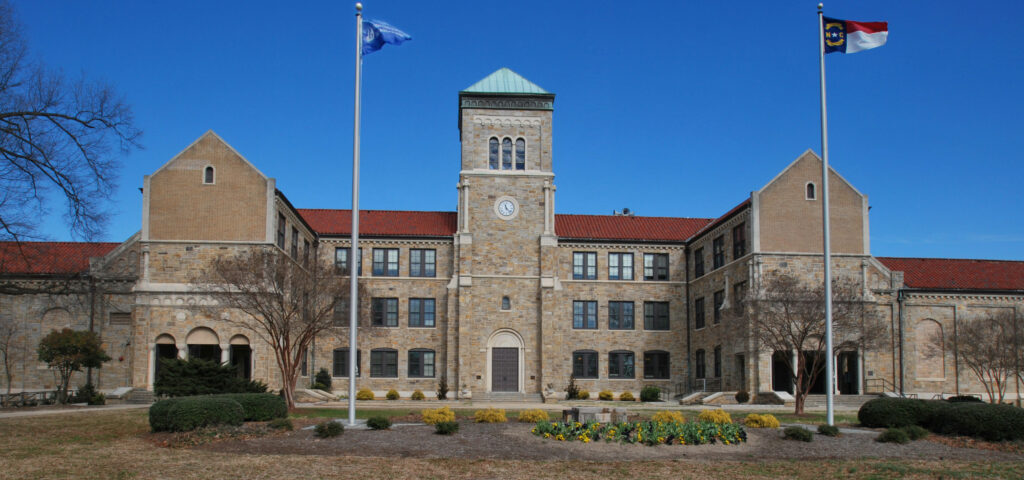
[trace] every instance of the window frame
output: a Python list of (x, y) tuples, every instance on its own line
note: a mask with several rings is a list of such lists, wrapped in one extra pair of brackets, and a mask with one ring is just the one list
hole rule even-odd
[(817, 200), (817, 194), (816, 196), (817, 190), (815, 182), (806, 182), (804, 191), (805, 195), (805, 200), (813, 201)]
[[(337, 378), (348, 378), (348, 373), (349, 371), (347, 363), (349, 358), (349, 348), (346, 347), (332, 349), (332, 377)], [(361, 349), (357, 349), (356, 362), (356, 377), (361, 378)], [(339, 353), (344, 363), (342, 372), (342, 375), (338, 375), (338, 370), (337, 372)]]
[[(436, 328), (436, 298), (409, 298), (408, 326), (411, 328)], [(429, 325), (427, 321), (428, 312), (425, 306), (430, 305), (429, 320)], [(417, 323), (414, 323), (414, 312), (419, 317)], [(413, 303), (418, 304), (418, 308), (414, 311)]]
[(705, 306), (705, 297), (699, 297), (694, 300), (694, 329), (698, 330), (702, 329), (706, 327)]
[[(633, 261), (633, 252), (609, 252), (607, 257), (608, 263), (608, 280), (630, 281), (634, 280), (634, 271), (635, 265)], [(628, 268), (625, 264), (625, 258), (628, 258)], [(613, 265), (613, 258), (616, 258), (616, 265)], [(628, 278), (627, 278), (626, 273), (628, 273)], [(612, 271), (616, 272), (614, 275)]]
[[(398, 327), (398, 298), (392, 297), (373, 297), (371, 300), (371, 326), (378, 327), (393, 328)], [(394, 307), (393, 318), (393, 322), (389, 322), (393, 313), (389, 311), (392, 304)], [(383, 304), (383, 309), (380, 308)], [(380, 320), (378, 323), (378, 316)]]
[[(596, 300), (574, 300), (572, 308), (573, 320), (573, 329), (578, 330), (598, 330), (597, 322), (598, 310)], [(577, 318), (578, 314), (581, 321), (579, 326), (577, 326)], [(580, 312), (577, 314), (577, 306), (580, 305)], [(589, 312), (591, 306), (594, 312)]]
[[(389, 348), (378, 348), (371, 350), (370, 358), (371, 366), (370, 378), (398, 378), (398, 350)], [(389, 356), (394, 359), (394, 364), (387, 362)], [(378, 369), (385, 370), (379, 374), (374, 374)], [(385, 361), (379, 361), (383, 356)], [(394, 374), (389, 374), (391, 371), (392, 367)]]
[(732, 229), (733, 253), (733, 258), (734, 260), (742, 257), (746, 255), (746, 227), (745, 222), (741, 222)]
[(277, 245), (281, 250), (285, 250), (285, 246), (287, 227), (287, 221), (285, 217), (282, 213), (278, 213), (277, 238)]
[[(635, 330), (635, 306), (633, 301), (608, 301), (608, 330)], [(628, 305), (628, 327), (623, 325), (627, 318), (625, 311)], [(618, 326), (613, 326), (613, 317), (618, 320)]]
[(698, 379), (707, 379), (706, 362), (706, 353), (704, 349), (699, 349), (695, 351), (695, 357), (694, 362), (695, 366), (694, 370), (695, 378)]
[(716, 345), (713, 351), (713, 368), (714, 378), (722, 378), (722, 349), (721, 345)]
[[(395, 277), (399, 276), (400, 270), (400, 248), (373, 247), (372, 252), (372, 276)], [(381, 252), (382, 258), (379, 262), (377, 259), (377, 253)], [(392, 260), (392, 252), (393, 254), (393, 263)], [(392, 262), (394, 265), (392, 270)]]
[[(505, 137), (501, 139), (501, 170), (512, 170), (514, 161), (513, 158), (514, 153), (512, 137)], [(507, 150), (505, 149), (507, 144)]]
[(514, 140), (513, 163), (513, 170), (525, 170), (526, 161), (527, 145), (526, 139), (522, 137), (518, 137)]
[[(572, 278), (575, 280), (597, 280), (597, 252), (573, 251), (572, 264)], [(577, 255), (582, 262), (577, 264)], [(581, 273), (577, 274), (577, 268)]]
[[(668, 253), (643, 253), (644, 281), (670, 281), (670, 258)], [(659, 260), (663, 260), (663, 265), (659, 265)], [(647, 264), (650, 258), (650, 266)], [(647, 273), (650, 269), (650, 274)]]
[(725, 258), (724, 235), (725, 234), (715, 237), (712, 242), (713, 258), (713, 271), (725, 265), (726, 257)]
[[(671, 379), (671, 357), (669, 351), (659, 350), (643, 351), (643, 379)], [(664, 356), (664, 365), (653, 365), (655, 356)], [(661, 373), (657, 377), (655, 373)]]
[[(577, 350), (572, 352), (572, 375), (577, 379), (599, 379), (599, 353), (595, 350), (584, 349), (586, 350)], [(592, 360), (592, 365), (588, 365), (588, 359)], [(588, 375), (592, 368), (593, 375)]]
[[(416, 248), (409, 248), (409, 277), (436, 277), (436, 249)], [(420, 258), (418, 262), (414, 260), (414, 253), (418, 253)], [(428, 254), (431, 258), (429, 262), (426, 261)]]
[(295, 226), (292, 226), (291, 231), (291, 236), (290, 255), (294, 261), (298, 259), (299, 232)]
[[(407, 359), (407, 374), (408, 378), (436, 378), (436, 353), (433, 349), (419, 348), (408, 350)], [(430, 360), (429, 367), (432, 374), (428, 375), (425, 372), (427, 368), (426, 355), (430, 354)], [(419, 373), (414, 372), (414, 366), (419, 366)], [(419, 360), (414, 360), (418, 353)]]
[[(627, 350), (614, 350), (608, 353), (609, 360), (608, 365), (608, 379), (635, 379), (636, 375), (635, 352)], [(624, 372), (619, 371), (613, 374), (613, 366), (617, 370), (625, 369), (628, 364), (629, 370), (628, 375)]]
[[(341, 275), (350, 275), (349, 257), (352, 248), (350, 247), (335, 247), (335, 267), (337, 272)], [(359, 259), (357, 274), (361, 276), (363, 272), (362, 267), (362, 254), (363, 250), (361, 247), (357, 249), (357, 255)], [(339, 259), (339, 252), (344, 252), (344, 259)]]
[(342, 327), (347, 326), (346, 322), (350, 319), (349, 314), (349, 305), (348, 298), (343, 297), (338, 299), (338, 300), (335, 304), (334, 310), (332, 314), (332, 324), (336, 327)]
[(700, 247), (694, 251), (694, 279), (699, 278), (705, 275), (704, 248)]
[(210, 165), (206, 165), (203, 170), (203, 185), (216, 185), (216, 170), (214, 166)]
[[(670, 302), (664, 301), (644, 301), (644, 331), (667, 331), (671, 330), (670, 310)], [(660, 322), (664, 322), (664, 328), (659, 328)], [(663, 312), (657, 311), (663, 307)]]
[(724, 303), (724, 298), (725, 290), (724, 289), (713, 292), (713, 324), (717, 325), (721, 323), (722, 315), (722, 306)]
[(501, 141), (495, 136), (490, 138), (488, 144), (488, 168), (491, 170), (500, 170), (500, 145)]

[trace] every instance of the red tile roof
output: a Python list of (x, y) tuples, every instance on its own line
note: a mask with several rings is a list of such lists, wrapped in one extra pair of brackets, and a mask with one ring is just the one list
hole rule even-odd
[(93, 257), (102, 257), (122, 244), (110, 242), (23, 242), (19, 244), (14, 242), (0, 242), (0, 274), (31, 274), (35, 275), (50, 274), (69, 274), (86, 272), (89, 267), (89, 259)]
[(654, 241), (683, 242), (711, 221), (707, 218), (642, 217), (637, 216), (577, 215), (565, 214), (555, 214), (555, 225), (556, 235), (561, 238), (574, 239)]
[(909, 258), (877, 257), (889, 270), (905, 272), (904, 281), (907, 286), (912, 288), (950, 290), (1024, 290), (1024, 262), (1016, 261), (931, 258)]
[(721, 216), (711, 221), (705, 226), (688, 238), (688, 240), (693, 239), (702, 234), (713, 229), (720, 224), (748, 206), (749, 206), (751, 200), (747, 199), (742, 202)]
[[(457, 224), (457, 214), (453, 212), (416, 211), (360, 210), (360, 236), (433, 237), (451, 236), (455, 233)], [(296, 209), (314, 231), (321, 235), (351, 235), (351, 210), (325, 209)]]

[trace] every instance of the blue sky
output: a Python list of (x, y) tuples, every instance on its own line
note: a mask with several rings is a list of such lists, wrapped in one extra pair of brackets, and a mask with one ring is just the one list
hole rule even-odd
[[(455, 210), (458, 163), (457, 92), (504, 65), (556, 94), (553, 156), (560, 213), (608, 214), (624, 206), (648, 216), (716, 217), (747, 197), (808, 148), (820, 151), (816, 2), (384, 1), (366, 0), (365, 17), (385, 20), (413, 35), (413, 41), (369, 55), (364, 62), (361, 207), (370, 209)], [(125, 156), (105, 240), (122, 241), (140, 228), (142, 178), (212, 128), (265, 173), (276, 178), (280, 189), (300, 208), (350, 208), (354, 27), (354, 2), (184, 1), (115, 1), (27, 0), (15, 2), (33, 53), (51, 66), (112, 82), (133, 107), (145, 149)], [(981, 7), (953, 1), (903, 2), (857, 0), (826, 2), (825, 14), (843, 19), (890, 22), (889, 44), (867, 52), (827, 56), (830, 156), (833, 167), (870, 198), (872, 251), (875, 255), (1024, 259), (1024, 167), (1020, 158), (1024, 148), (1024, 54), (1016, 21), (1024, 15), (1024, 1), (988, 2)], [(71, 238), (55, 214), (42, 228), (53, 239)]]

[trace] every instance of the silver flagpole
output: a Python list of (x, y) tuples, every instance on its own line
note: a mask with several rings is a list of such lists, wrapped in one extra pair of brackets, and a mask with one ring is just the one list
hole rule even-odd
[(356, 425), (356, 408), (355, 403), (356, 395), (357, 331), (358, 296), (358, 279), (360, 259), (358, 255), (359, 209), (358, 203), (359, 197), (360, 132), (361, 69), (362, 29), (361, 3), (356, 3), (356, 44), (354, 118), (353, 160), (352, 189), (352, 206), (351, 247), (348, 263), (351, 277), (349, 306), (350, 314), (349, 384), (348, 413), (348, 422), (350, 426)]
[(826, 99), (825, 68), (825, 53), (823, 15), (823, 4), (818, 4), (820, 78), (821, 112), (822, 173), (823, 225), (824, 273), (826, 357), (825, 374), (827, 425), (834, 425), (833, 388), (834, 379), (832, 325), (832, 303), (829, 200), (829, 176)]

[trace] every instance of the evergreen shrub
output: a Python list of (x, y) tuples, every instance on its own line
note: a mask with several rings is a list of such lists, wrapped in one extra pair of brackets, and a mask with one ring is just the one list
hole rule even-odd
[(518, 419), (519, 422), (530, 423), (536, 423), (540, 421), (549, 421), (549, 416), (547, 412), (543, 410), (539, 409), (531, 409), (529, 410), (524, 410), (519, 414)]
[(750, 393), (744, 390), (740, 390), (735, 395), (735, 399), (739, 404), (743, 404), (747, 403), (750, 399)]
[(332, 377), (326, 368), (321, 368), (316, 374), (314, 378), (314, 388), (321, 387), (319, 389), (330, 392), (332, 389)]
[(784, 438), (788, 440), (796, 440), (806, 442), (811, 442), (813, 438), (813, 433), (805, 428), (795, 426), (785, 427), (783, 434)]
[(660, 388), (653, 386), (646, 386), (641, 389), (640, 396), (640, 401), (645, 402), (655, 402), (660, 401)]
[(374, 400), (375, 396), (371, 390), (367, 388), (363, 388), (357, 391), (356, 400)]
[(333, 421), (328, 421), (317, 424), (314, 428), (314, 433), (317, 437), (324, 438), (336, 437), (342, 434), (344, 430), (343, 425), (339, 422), (331, 420)]
[(435, 425), (435, 429), (437, 434), (446, 435), (450, 435), (458, 432), (459, 428), (459, 423), (452, 421), (447, 421), (445, 422), (440, 422)]
[(876, 439), (876, 441), (884, 443), (894, 443), (903, 444), (907, 443), (911, 440), (905, 430), (898, 428), (889, 428), (881, 433)]
[(455, 413), (447, 406), (436, 409), (425, 409), (421, 411), (423, 422), (427, 424), (436, 424), (444, 422), (455, 422)]
[(744, 423), (747, 427), (756, 428), (780, 428), (780, 423), (777, 418), (770, 414), (750, 414), (744, 419)]
[(949, 405), (945, 402), (902, 398), (875, 398), (862, 405), (858, 412), (858, 419), (862, 425), (872, 428), (884, 428), (923, 424), (933, 411), (942, 406)]
[(186, 360), (174, 358), (175, 359), (161, 359), (161, 368), (154, 384), (154, 393), (158, 396), (179, 397), (201, 395), (231, 393), (264, 393), (268, 390), (266, 385), (261, 382), (239, 378), (236, 369), (230, 366), (195, 358)]
[(686, 418), (682, 413), (678, 411), (670, 411), (665, 410), (657, 412), (653, 415), (652, 420), (653, 422), (670, 423), (686, 423)]
[(390, 389), (386, 394), (386, 399), (389, 400), (397, 400), (401, 397), (398, 391), (394, 389)]
[(620, 401), (631, 401), (629, 402), (635, 401), (635, 399), (631, 392), (626, 391), (622, 393), (619, 398)]
[(614, 396), (611, 391), (607, 390), (603, 390), (598, 393), (598, 398), (603, 401), (609, 401), (614, 399)]
[(284, 399), (280, 396), (268, 393), (238, 393), (236, 394), (224, 394), (216, 396), (230, 399), (239, 403), (243, 409), (245, 421), (266, 421), (287, 416), (287, 405)]
[(474, 421), (478, 423), (503, 423), (507, 422), (506, 411), (503, 409), (488, 408), (484, 410), (477, 410), (474, 414)]
[(193, 396), (165, 400), (156, 403), (166, 402), (170, 403), (169, 407), (156, 409), (156, 416), (153, 409), (157, 404), (150, 409), (150, 424), (154, 431), (191, 431), (201, 427), (220, 425), (241, 425), (244, 420), (244, 412), (242, 406), (232, 399), (219, 396)]
[(818, 426), (817, 431), (820, 434), (831, 437), (837, 437), (841, 434), (837, 426), (831, 425), (823, 424)]
[(384, 416), (371, 416), (367, 421), (367, 425), (370, 429), (377, 430), (385, 430), (390, 428), (392, 424), (388, 418)]
[(412, 400), (417, 401), (421, 401), (425, 399), (425, 395), (424, 394), (421, 390), (417, 389), (412, 393), (411, 398)]

